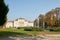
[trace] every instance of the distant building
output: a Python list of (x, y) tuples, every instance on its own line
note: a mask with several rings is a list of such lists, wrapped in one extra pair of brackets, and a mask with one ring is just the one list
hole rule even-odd
[(33, 27), (33, 22), (27, 20), (23, 18), (19, 18), (13, 21), (8, 21), (6, 25), (6, 28), (13, 27), (17, 28), (18, 27)]
[(6, 26), (6, 28), (10, 28), (14, 26), (13, 23), (13, 21), (7, 21)]

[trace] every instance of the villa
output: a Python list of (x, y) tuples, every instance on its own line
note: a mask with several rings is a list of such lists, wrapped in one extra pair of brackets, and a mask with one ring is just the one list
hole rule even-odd
[(6, 26), (6, 28), (10, 28), (14, 26), (13, 23), (14, 25), (13, 21), (7, 21)]
[(13, 21), (7, 21), (6, 26), (6, 28), (12, 28), (23, 27), (33, 27), (33, 22), (27, 20), (23, 18), (19, 18)]

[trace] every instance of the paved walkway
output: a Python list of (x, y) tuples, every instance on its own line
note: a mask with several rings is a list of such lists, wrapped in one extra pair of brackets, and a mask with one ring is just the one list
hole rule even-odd
[(44, 35), (40, 35), (32, 37), (34, 36), (26, 36), (22, 35), (15, 37), (11, 36), (2, 38), (0, 38), (0, 40), (60, 40), (60, 34), (54, 34), (52, 35), (48, 34), (50, 35), (46, 34)]

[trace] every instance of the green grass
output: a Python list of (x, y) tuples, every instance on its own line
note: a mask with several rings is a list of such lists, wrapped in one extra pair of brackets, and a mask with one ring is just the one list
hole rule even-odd
[(39, 32), (37, 31), (24, 31), (23, 27), (22, 29), (21, 29), (9, 28), (3, 28), (5, 29), (0, 29), (0, 37), (3, 36), (11, 36), (22, 35), (35, 35)]
[(37, 35), (44, 34), (60, 34), (60, 32), (53, 32), (55, 31), (51, 32), (47, 30), (41, 31), (25, 31), (24, 28), (19, 29), (13, 28), (2, 28), (4, 29), (0, 29), (0, 37), (12, 36), (21, 35), (35, 35), (39, 34)]

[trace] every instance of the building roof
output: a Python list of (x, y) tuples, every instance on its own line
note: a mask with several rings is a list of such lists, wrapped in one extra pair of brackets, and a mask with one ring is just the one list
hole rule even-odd
[(34, 23), (32, 21), (28, 21), (30, 23)]
[(15, 22), (13, 21), (6, 21), (9, 22)]
[[(31, 21), (29, 21), (24, 18), (19, 18), (15, 19), (15, 21), (22, 20), (24, 20), (30, 23), (34, 23)], [(14, 22), (12, 21), (7, 21), (10, 22)]]
[(17, 21), (19, 20), (17, 19), (26, 20), (23, 18), (18, 18), (14, 20)]

